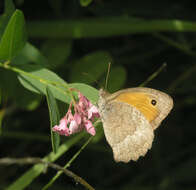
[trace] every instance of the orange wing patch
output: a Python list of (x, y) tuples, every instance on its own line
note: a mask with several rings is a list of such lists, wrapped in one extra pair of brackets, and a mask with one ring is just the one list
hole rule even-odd
[(121, 94), (114, 98), (114, 100), (127, 103), (135, 107), (141, 112), (143, 113), (143, 114), (149, 122), (153, 121), (159, 114), (159, 112), (156, 106), (151, 104), (152, 99), (149, 97), (147, 93), (129, 92), (124, 92), (126, 93), (121, 93)]

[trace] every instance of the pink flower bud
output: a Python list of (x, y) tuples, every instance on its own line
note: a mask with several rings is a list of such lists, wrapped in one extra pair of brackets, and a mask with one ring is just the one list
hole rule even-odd
[(90, 101), (84, 96), (80, 93), (78, 94), (79, 100), (78, 104), (81, 109), (83, 110), (89, 107), (89, 103)]
[(61, 135), (69, 136), (69, 130), (67, 126), (67, 120), (65, 116), (64, 119), (63, 117), (60, 121), (60, 124), (59, 125), (55, 125), (52, 129), (55, 133), (56, 132)]
[(76, 133), (80, 130), (79, 129), (77, 122), (74, 120), (73, 119), (70, 123), (69, 129), (69, 133), (72, 134)]
[(81, 115), (77, 113), (74, 114), (74, 119), (78, 125), (80, 125), (82, 120)]
[(52, 130), (58, 133), (58, 134), (68, 136), (75, 133), (79, 132), (84, 129), (86, 129), (87, 132), (92, 135), (95, 135), (96, 133), (95, 129), (91, 121), (95, 118), (93, 117), (100, 117), (97, 107), (92, 104), (88, 99), (79, 92), (78, 95), (79, 100), (74, 105), (74, 110), (75, 112), (73, 116), (71, 108), (72, 108), (72, 102), (71, 102), (68, 110), (65, 116), (60, 120), (60, 124), (59, 125), (55, 125)]
[(98, 110), (98, 108), (96, 106), (92, 105), (88, 110), (88, 119), (89, 119), (93, 120), (95, 116), (96, 117), (98, 117), (96, 118), (100, 117)]
[(96, 133), (95, 129), (90, 120), (86, 120), (84, 124), (85, 126), (86, 131), (90, 134), (94, 136)]

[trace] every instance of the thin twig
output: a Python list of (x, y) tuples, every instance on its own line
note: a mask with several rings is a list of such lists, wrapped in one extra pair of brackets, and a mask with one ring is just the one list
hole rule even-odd
[(187, 79), (196, 72), (196, 65), (195, 65), (191, 67), (187, 70), (181, 74), (179, 75), (181, 76), (177, 77), (177, 79), (172, 82), (168, 89), (169, 92), (172, 93), (176, 90), (177, 86), (181, 84), (181, 83)]
[[(92, 140), (93, 136), (91, 136), (76, 153), (70, 160), (63, 168), (65, 169), (70, 166), (72, 162), (76, 159), (83, 149), (88, 145), (91, 140)], [(56, 180), (62, 173), (62, 171), (58, 171), (58, 172), (50, 181), (50, 182), (45, 185), (42, 189), (43, 190), (45, 190), (49, 188)]]
[(194, 57), (196, 56), (196, 53), (190, 49), (190, 48), (183, 44), (175, 41), (174, 40), (163, 35), (159, 33), (153, 33), (153, 36), (160, 39), (161, 40), (166, 43), (170, 45), (171, 46), (172, 46), (186, 54)]
[[(67, 163), (63, 168), (66, 168), (70, 166), (72, 162), (76, 159), (84, 148), (89, 144), (93, 137), (93, 136), (89, 137), (88, 139), (83, 145), (75, 154)], [(41, 189), (43, 190), (47, 190), (58, 178), (62, 173), (62, 171), (58, 171), (56, 175)], [(100, 121), (101, 120), (97, 120), (94, 124), (95, 128), (97, 126)]]
[(58, 171), (62, 171), (64, 173), (68, 176), (72, 178), (77, 182), (84, 186), (85, 188), (90, 190), (94, 190), (95, 189), (82, 178), (79, 176), (75, 174), (71, 171), (60, 166), (56, 164), (42, 160), (43, 159), (33, 157), (21, 158), (10, 158), (6, 157), (8, 158), (1, 158), (0, 161), (0, 165), (5, 165), (18, 164), (22, 165), (29, 164), (43, 164), (54, 169)]
[(166, 63), (162, 63), (164, 64), (156, 71), (145, 80), (140, 86), (144, 86), (156, 77), (167, 65)]

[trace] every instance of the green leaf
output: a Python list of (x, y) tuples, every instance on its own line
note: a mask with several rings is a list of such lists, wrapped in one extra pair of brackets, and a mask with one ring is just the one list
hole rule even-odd
[(51, 139), (53, 151), (55, 153), (57, 152), (60, 142), (60, 138), (58, 134), (52, 131), (52, 127), (56, 125), (56, 123), (57, 125), (60, 119), (59, 111), (57, 106), (56, 101), (50, 89), (48, 88), (50, 87), (46, 87), (46, 94), (48, 106), (50, 119), (50, 123)]
[[(0, 88), (0, 106), (2, 102), (2, 88)], [(1, 87), (1, 86), (0, 85), (0, 87)]]
[(93, 0), (80, 0), (80, 2), (81, 6), (85, 7), (89, 5), (92, 1)]
[(19, 65), (25, 64), (36, 63), (34, 64), (39, 65), (43, 67), (47, 67), (48, 65), (46, 64), (48, 64), (46, 59), (36, 47), (31, 44), (27, 42), (24, 47), (19, 54), (15, 57), (14, 58), (12, 61), (12, 63)]
[(34, 110), (37, 106), (39, 106), (41, 100), (41, 96), (33, 93), (26, 89), (22, 86), (21, 85), (17, 78), (17, 74), (11, 71), (0, 68), (0, 87), (6, 99), (12, 100), (17, 106), (23, 109), (29, 110), (30, 111)]
[[(24, 189), (37, 177), (45, 170), (45, 165), (41, 164), (36, 164), (30, 169), (26, 172), (9, 186), (6, 188), (3, 189), (7, 190), (22, 190)], [(77, 135), (72, 137), (59, 147), (57, 152), (56, 154), (52, 152), (43, 158), (44, 161), (53, 162), (59, 158), (63, 154), (69, 150), (71, 146), (72, 146), (81, 140), (86, 134), (85, 133), (81, 133)]]
[[(37, 109), (41, 102), (42, 98), (40, 95), (36, 94), (33, 93), (29, 91), (22, 86), (20, 84), (20, 86), (17, 90), (16, 97), (12, 99), (16, 100), (15, 101), (15, 102), (18, 107), (29, 111), (33, 111), (33, 110)], [(20, 82), (17, 79), (18, 83)]]
[(98, 94), (98, 90), (93, 87), (90, 86), (82, 83), (72, 83), (68, 85), (72, 88), (75, 88), (82, 92), (82, 94), (88, 98), (93, 104), (96, 104), (98, 100), (99, 96)]
[(0, 136), (2, 133), (2, 122), (5, 115), (5, 111), (6, 110), (2, 109), (0, 111)]
[(71, 99), (69, 91), (70, 88), (75, 88), (79, 90), (89, 99), (95, 104), (97, 102), (98, 98), (98, 91), (94, 88), (88, 85), (80, 83), (76, 83), (70, 84), (69, 85), (62, 79), (53, 72), (47, 69), (33, 65), (24, 65), (19, 67), (16, 69), (20, 68), (22, 70), (18, 71), (16, 71), (20, 74), (18, 76), (19, 80), (24, 87), (32, 91), (37, 93), (46, 95), (46, 86), (49, 86), (52, 93), (55, 98), (64, 102), (69, 103)]
[(72, 46), (72, 41), (70, 40), (47, 40), (42, 47), (42, 50), (41, 50), (45, 56), (46, 56), (48, 60), (48, 64), (49, 68), (55, 68), (61, 65), (66, 61), (69, 56), (71, 52)]
[(12, 0), (5, 0), (5, 4), (4, 8), (5, 10), (3, 14), (3, 15), (0, 16), (0, 37), (1, 37), (9, 20), (11, 16), (14, 12), (15, 11), (15, 7)]
[(55, 98), (56, 98), (64, 102), (69, 103), (70, 101), (70, 97), (67, 92), (68, 90), (68, 85), (64, 80), (59, 77), (53, 72), (49, 70), (39, 66), (31, 65), (21, 65), (23, 66), (19, 66), (19, 68), (26, 72), (22, 73), (24, 72), (20, 72), (18, 76), (19, 80), (24, 87), (32, 91), (43, 95), (44, 93), (46, 96), (46, 86), (49, 86)]
[(99, 51), (89, 54), (78, 60), (77, 61), (74, 65), (71, 71), (71, 81), (73, 82), (77, 82), (79, 81), (83, 83), (91, 84), (97, 80), (104, 74), (108, 67), (109, 62), (113, 61), (112, 60), (111, 56), (106, 52), (102, 51)]
[(11, 60), (24, 46), (26, 42), (26, 34), (24, 17), (22, 12), (18, 10), (16, 10), (9, 21), (9, 22), (4, 32), (0, 42), (0, 60), (7, 61), (7, 60)]
[(109, 75), (108, 84), (108, 90), (109, 92), (113, 92), (118, 90), (123, 87), (124, 84), (126, 80), (126, 71), (124, 67), (122, 66), (115, 66), (117, 67), (112, 67), (111, 71)]

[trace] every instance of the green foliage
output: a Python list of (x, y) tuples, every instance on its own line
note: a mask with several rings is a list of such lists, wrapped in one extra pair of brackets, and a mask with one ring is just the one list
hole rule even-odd
[(4, 10), (5, 8), (3, 15), (0, 16), (0, 35), (1, 37), (3, 33), (8, 22), (10, 18), (14, 12), (15, 11), (15, 7), (12, 1), (13, 0), (8, 0), (6, 1), (5, 2), (5, 6)]
[(0, 60), (3, 61), (10, 61), (24, 46), (26, 42), (26, 30), (25, 25), (24, 16), (22, 12), (18, 10), (16, 10), (10, 19), (8, 24), (1, 38), (0, 45)]
[(46, 41), (41, 49), (43, 53), (48, 59), (48, 67), (52, 69), (54, 69), (65, 63), (70, 55), (72, 48), (72, 41), (70, 40), (49, 40), (47, 41)]
[(98, 100), (98, 90), (88, 85), (81, 83), (71, 83), (68, 85), (72, 88), (75, 88), (82, 92), (82, 94), (86, 96), (93, 104), (96, 104)]
[[(194, 2), (180, 1), (145, 1), (141, 2), (135, 1), (96, 1), (88, 0), (66, 1), (42, 1), (38, 3), (21, 1), (15, 1), (16, 6), (22, 10), (16, 10), (12, 0), (4, 0), (4, 12), (0, 17), (0, 111), (1, 157), (27, 157), (34, 156), (42, 158), (46, 161), (53, 162), (59, 159), (58, 164), (67, 168), (71, 165), (70, 169), (86, 180), (96, 189), (119, 189), (194, 189), (196, 177), (195, 125), (196, 101), (196, 67), (195, 62), (196, 30)], [(96, 135), (85, 150), (81, 152), (91, 139), (86, 142), (87, 136), (83, 133), (69, 137), (62, 137), (60, 142), (60, 137), (52, 132), (52, 127), (58, 123), (61, 116), (66, 113), (68, 105), (75, 94), (72, 89), (80, 90), (95, 106), (99, 98), (98, 91), (100, 86), (104, 87), (109, 62), (112, 66), (109, 75), (107, 90), (113, 92), (122, 88), (128, 88), (138, 86), (142, 84), (168, 92), (174, 99), (174, 110), (155, 133), (155, 140), (152, 148), (144, 158), (140, 158), (138, 162), (128, 164), (114, 163), (111, 150), (104, 139), (104, 133), (100, 123), (96, 127)], [(12, 190), (25, 189), (67, 189), (82, 189), (74, 181), (64, 176), (58, 182), (54, 183), (60, 176), (61, 172), (55, 173), (42, 164), (35, 164), (30, 170), (22, 166), (1, 166), (0, 189)], [(166, 62), (167, 66), (161, 72), (155, 72)], [(27, 33), (30, 39), (27, 43)]]
[(100, 51), (98, 52), (94, 52), (83, 57), (75, 62), (72, 67), (71, 72), (70, 80), (74, 82), (79, 81), (88, 84), (93, 84), (94, 82), (99, 80), (102, 75), (103, 77), (103, 73), (107, 73), (106, 72), (108, 65), (112, 60), (111, 56), (106, 52)]
[(47, 38), (56, 39), (67, 38), (72, 39), (95, 38), (99, 37), (100, 38), (118, 36), (124, 35), (149, 33), (165, 31), (174, 32), (196, 32), (196, 22), (187, 21), (172, 19), (174, 20), (161, 20), (155, 19), (157, 20), (152, 20), (134, 19), (130, 17), (123, 16), (121, 17), (96, 18), (63, 21), (53, 21), (34, 22), (30, 23), (27, 27), (30, 36), (34, 38)]
[(53, 152), (56, 153), (59, 147), (60, 142), (60, 138), (58, 134), (53, 132), (52, 129), (53, 126), (58, 125), (60, 118), (59, 111), (58, 109), (57, 104), (53, 95), (50, 89), (48, 88), (50, 87), (46, 87), (46, 94), (48, 106), (50, 118), (50, 126), (51, 136), (51, 140), (52, 144)]
[(32, 64), (40, 66), (44, 67), (48, 67), (48, 62), (46, 58), (47, 57), (44, 57), (40, 51), (36, 47), (29, 43), (26, 43), (24, 47), (19, 53), (16, 57), (13, 58), (12, 62), (18, 65), (25, 65), (30, 63), (34, 63)]
[(89, 5), (92, 1), (93, 0), (80, 0), (80, 2), (81, 6), (85, 7)]
[(109, 75), (108, 84), (108, 90), (109, 92), (113, 92), (118, 90), (123, 87), (124, 83), (125, 85), (126, 77), (126, 71), (124, 67), (122, 66), (116, 66), (116, 67), (114, 66), (111, 71)]
[(2, 98), (6, 100), (5, 101), (9, 98), (13, 100), (20, 108), (28, 110), (32, 110), (36, 109), (39, 105), (42, 97), (36, 94), (32, 94), (32, 93), (21, 86), (20, 82), (18, 81), (16, 73), (6, 70), (4, 70), (0, 69), (0, 88), (3, 93), (2, 94)]
[(54, 92), (56, 98), (57, 98), (62, 101), (69, 102), (70, 100), (70, 98), (65, 96), (67, 95), (66, 91), (68, 90), (68, 86), (66, 82), (64, 81), (54, 73), (51, 71), (42, 67), (34, 65), (22, 65), (20, 68), (19, 80), (22, 84), (26, 88), (30, 90), (39, 94), (46, 94), (46, 87), (49, 86), (51, 87), (51, 91)]
[[(42, 164), (36, 164), (13, 183), (4, 190), (14, 190), (19, 189), (21, 190), (28, 186), (31, 182), (41, 174), (46, 168), (47, 167)], [(82, 133), (68, 140), (58, 148), (58, 150), (56, 154), (52, 152), (47, 155), (43, 158), (44, 161), (48, 161), (52, 162), (56, 160), (66, 152), (83, 137), (84, 137), (84, 134)]]

